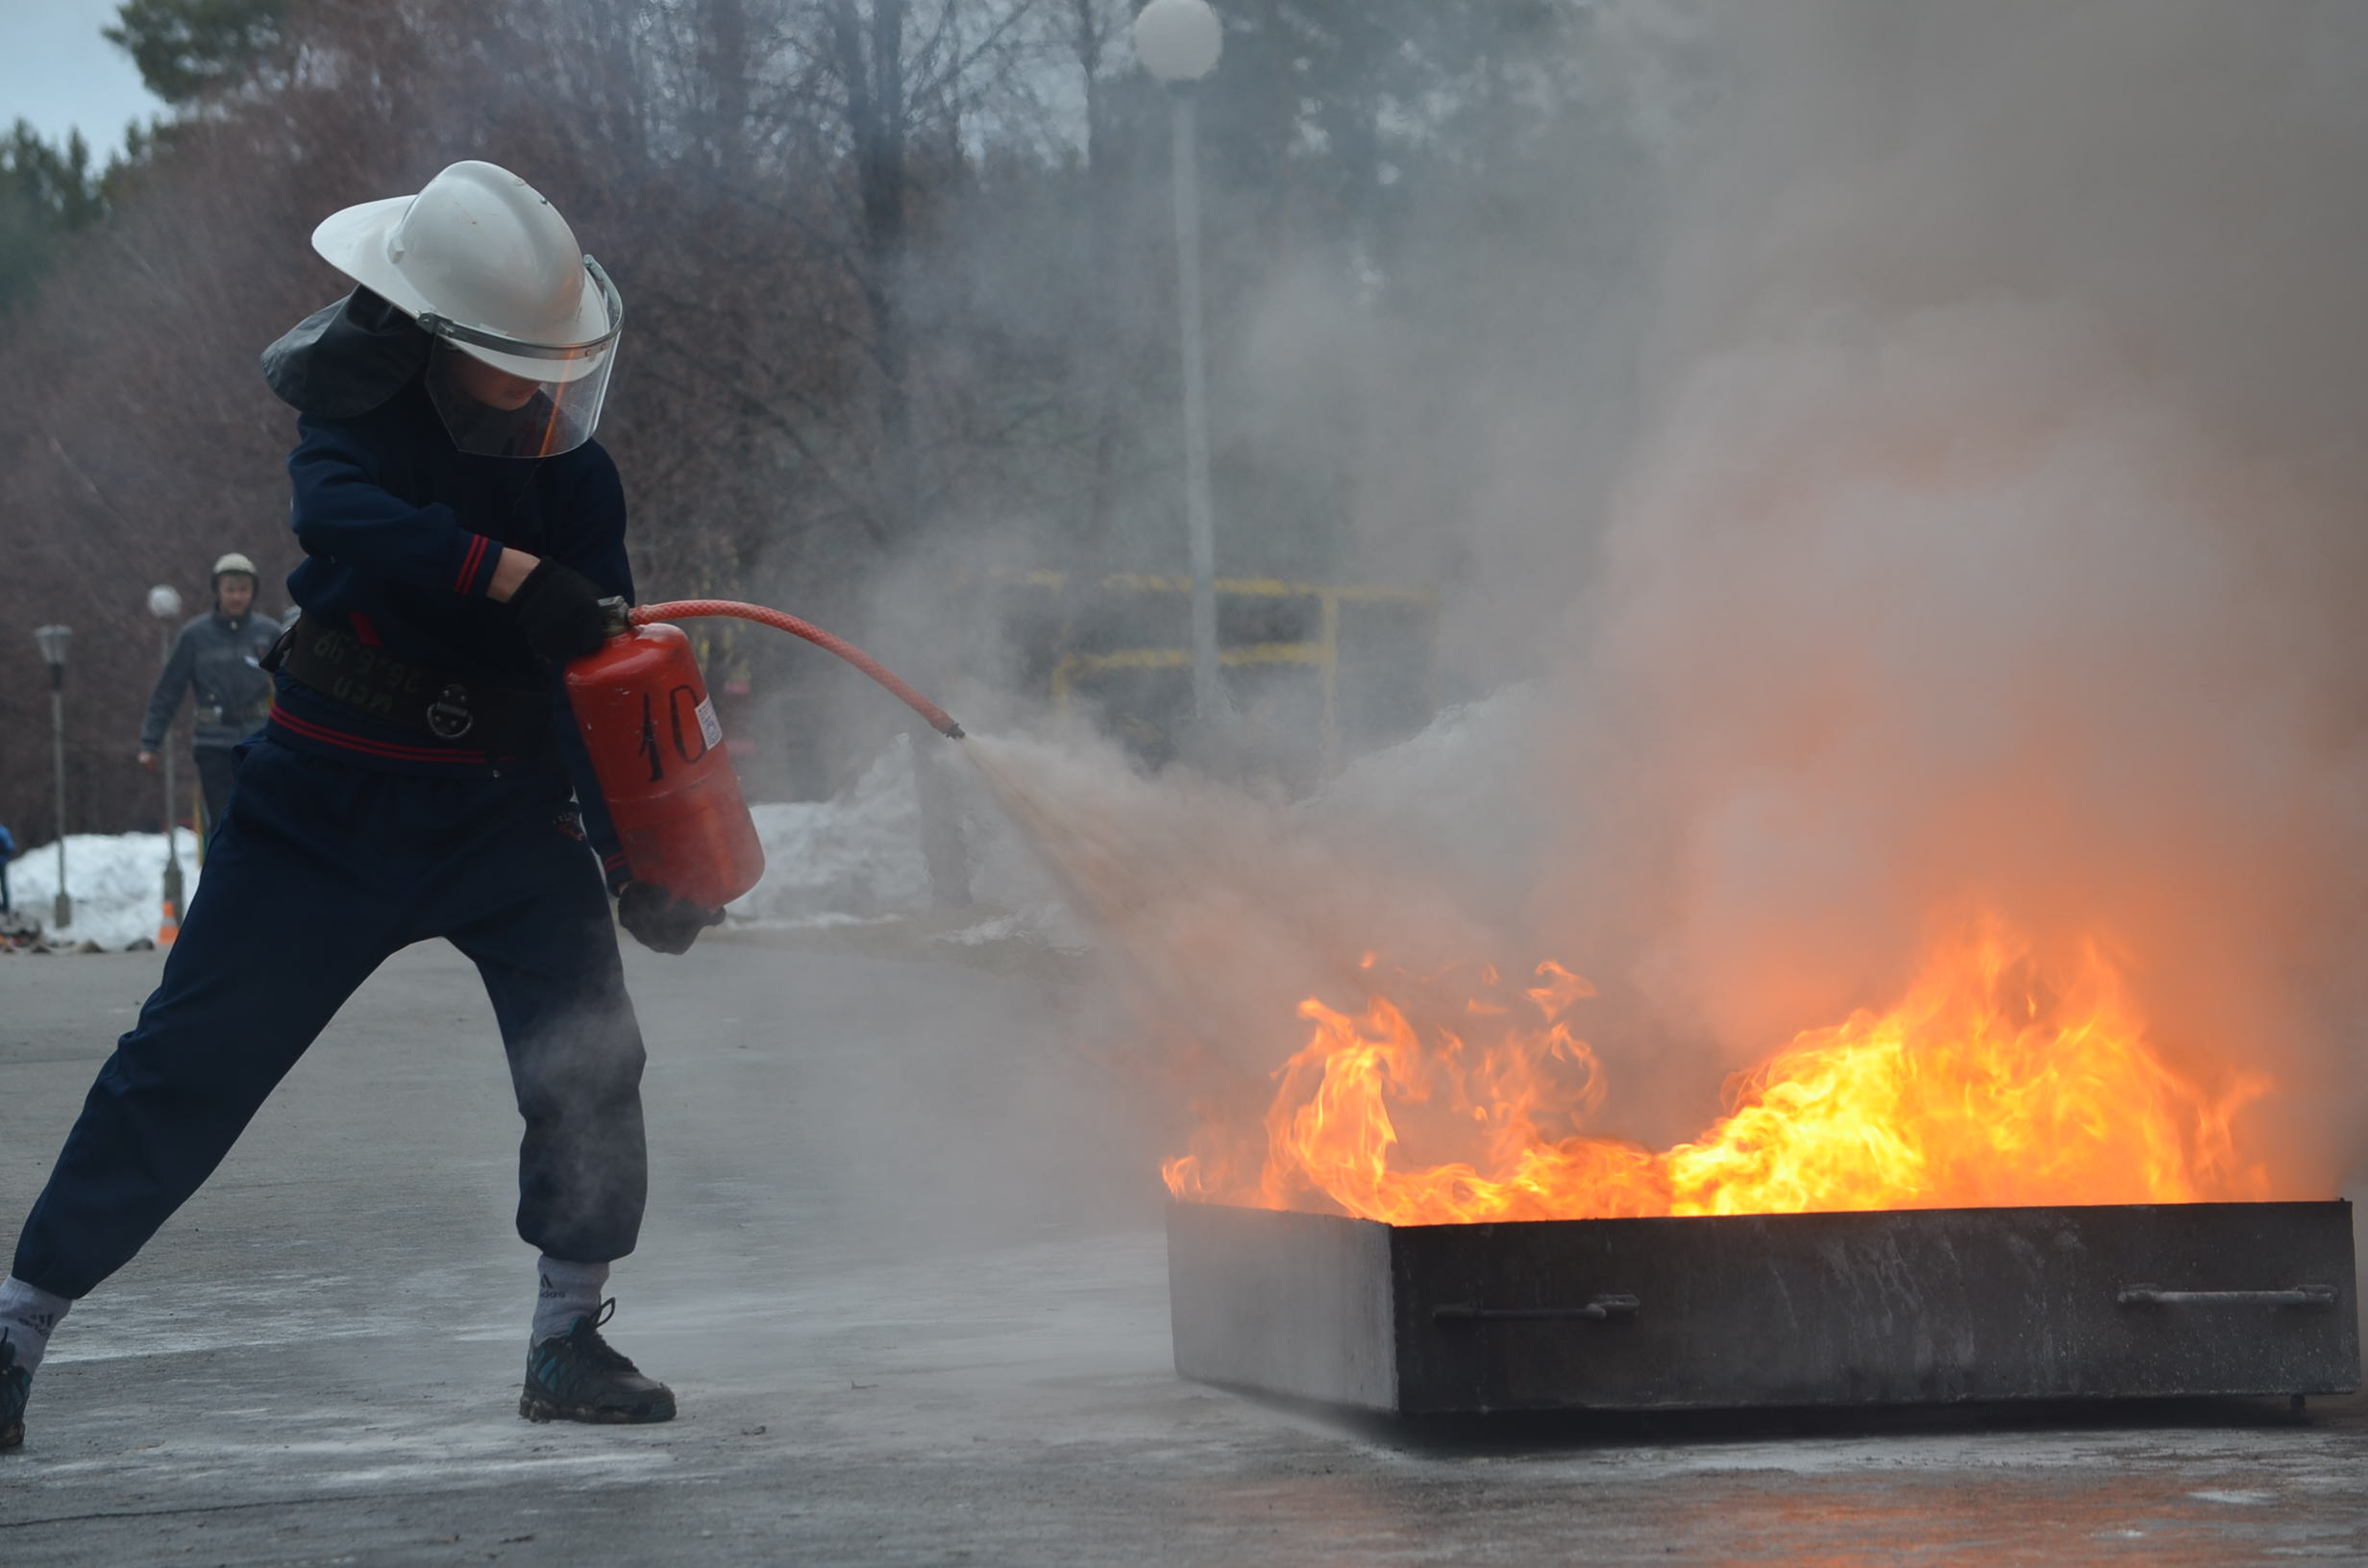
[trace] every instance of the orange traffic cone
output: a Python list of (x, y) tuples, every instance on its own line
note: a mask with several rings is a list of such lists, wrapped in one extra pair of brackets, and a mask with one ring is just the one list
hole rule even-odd
[(167, 900), (162, 903), (162, 918), (156, 939), (156, 945), (160, 948), (172, 945), (178, 938), (177, 913), (173, 901)]

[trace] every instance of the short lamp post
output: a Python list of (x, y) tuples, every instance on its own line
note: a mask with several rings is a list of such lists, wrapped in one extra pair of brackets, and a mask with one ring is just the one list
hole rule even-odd
[(73, 906), (67, 888), (66, 846), (66, 804), (62, 688), (71, 635), (70, 628), (59, 624), (37, 627), (34, 633), (52, 678), (53, 748), (57, 838), (58, 884), (53, 909), (53, 924), (62, 929), (73, 924)]
[(1177, 238), (1188, 539), (1192, 582), (1191, 625), (1196, 718), (1205, 724), (1222, 710), (1217, 628), (1208, 411), (1206, 394), (1196, 87), (1217, 65), (1222, 51), (1222, 24), (1206, 0), (1149, 0), (1135, 19), (1133, 39), (1143, 67), (1169, 87), (1172, 107), (1172, 183)]
[[(162, 769), (166, 851), (162, 896), (177, 922), (183, 910), (184, 889), (177, 850), (175, 752), (172, 725), (163, 738)], [(175, 625), (184, 608), (182, 596), (170, 585), (159, 585), (151, 589), (147, 601), (149, 610), (160, 622), (160, 665), (170, 663)]]

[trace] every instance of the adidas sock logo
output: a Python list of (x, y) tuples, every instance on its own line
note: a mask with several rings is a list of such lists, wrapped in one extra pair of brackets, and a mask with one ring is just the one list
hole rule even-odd
[(578, 1318), (598, 1312), (609, 1269), (606, 1263), (579, 1263), (545, 1256), (538, 1261), (537, 1276), (538, 1291), (530, 1342), (536, 1343), (570, 1331)]

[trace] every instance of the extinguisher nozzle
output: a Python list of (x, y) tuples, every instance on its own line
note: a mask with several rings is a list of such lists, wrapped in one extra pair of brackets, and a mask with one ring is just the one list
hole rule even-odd
[(966, 739), (966, 733), (958, 722), (949, 719), (947, 723), (941, 731), (947, 738), (957, 741)]

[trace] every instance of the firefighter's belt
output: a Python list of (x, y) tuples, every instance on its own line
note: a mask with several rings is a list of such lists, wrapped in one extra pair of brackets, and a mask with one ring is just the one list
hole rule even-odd
[(309, 615), (299, 618), (284, 658), (284, 673), (309, 689), (379, 722), (497, 756), (530, 756), (541, 753), (555, 737), (552, 700), (549, 695), (502, 686), (471, 672), (396, 657), (382, 648), (366, 646), (350, 631)]

